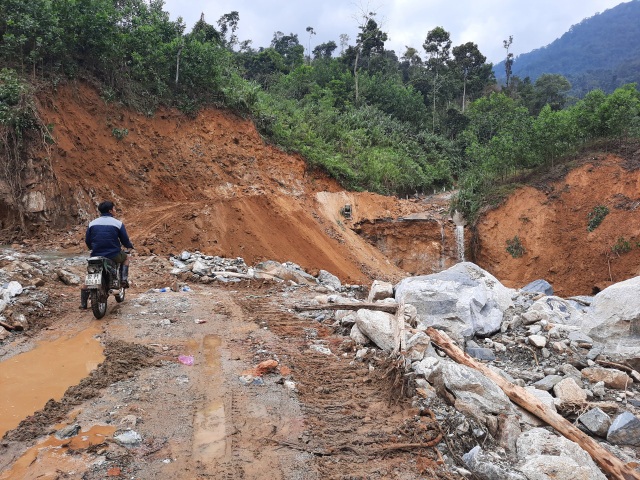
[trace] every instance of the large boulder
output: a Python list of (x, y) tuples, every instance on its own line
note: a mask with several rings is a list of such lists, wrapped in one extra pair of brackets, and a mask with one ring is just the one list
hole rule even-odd
[(640, 276), (612, 285), (598, 293), (593, 299), (582, 320), (582, 331), (598, 342), (604, 344), (608, 354), (622, 359), (640, 356)]
[(563, 437), (559, 437), (542, 428), (534, 428), (522, 434), (517, 441), (517, 453), (520, 461), (525, 462), (518, 468), (528, 479), (545, 480), (606, 480), (605, 476), (599, 469), (591, 457), (578, 444)]
[(400, 343), (400, 329), (397, 318), (393, 315), (383, 312), (364, 309), (358, 309), (356, 315), (356, 325), (361, 333), (363, 334), (381, 349), (389, 352), (398, 350)]
[(444, 271), (429, 275), (405, 278), (396, 286), (395, 297), (399, 304), (411, 304), (416, 307), (420, 324), (426, 327), (431, 326), (445, 331), (457, 341), (474, 336), (489, 336), (499, 331), (505, 311), (513, 305), (512, 298), (516, 290), (504, 287), (496, 278), (473, 263), (463, 261)]
[(515, 414), (516, 410), (505, 393), (494, 382), (478, 371), (469, 367), (452, 362), (429, 357), (413, 365), (416, 373), (424, 372), (425, 378), (432, 384), (442, 397), (447, 398), (455, 405), (458, 410), (462, 410), (471, 415), (479, 422), (486, 423), (488, 416), (497, 416), (503, 414)]

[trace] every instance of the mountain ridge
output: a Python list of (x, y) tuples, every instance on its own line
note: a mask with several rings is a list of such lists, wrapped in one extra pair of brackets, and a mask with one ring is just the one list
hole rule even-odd
[[(597, 87), (608, 93), (627, 83), (640, 82), (640, 58), (637, 53), (640, 48), (640, 0), (632, 0), (580, 21), (558, 38), (548, 45), (514, 57), (511, 74), (522, 79), (529, 78), (533, 82), (544, 73), (564, 75), (573, 84), (572, 94), (580, 96)], [(506, 79), (504, 60), (494, 66), (494, 72), (498, 81), (504, 83)]]

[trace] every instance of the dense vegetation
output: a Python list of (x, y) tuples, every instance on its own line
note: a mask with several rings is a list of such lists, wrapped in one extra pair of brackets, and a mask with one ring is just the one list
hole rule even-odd
[[(640, 60), (637, 55), (640, 50), (640, 0), (635, 0), (619, 5), (587, 19), (571, 27), (564, 35), (545, 47), (515, 57), (512, 67), (513, 74), (534, 81), (545, 73), (563, 74), (571, 83), (572, 87), (571, 94), (581, 97), (593, 89), (599, 88), (608, 93), (628, 83), (640, 83)], [(504, 61), (495, 66), (496, 78), (500, 81), (506, 80)]]
[[(81, 78), (99, 83), (104, 101), (119, 101), (151, 116), (160, 104), (174, 106), (189, 114), (206, 105), (228, 107), (243, 115), (250, 115), (263, 135), (282, 148), (301, 153), (313, 167), (327, 170), (347, 187), (403, 196), (453, 186), (462, 187), (455, 206), (472, 219), (495, 184), (525, 170), (552, 165), (556, 159), (602, 137), (622, 139), (640, 134), (640, 95), (634, 84), (624, 86), (609, 95), (600, 90), (590, 91), (583, 99), (567, 108), (570, 83), (561, 75), (542, 75), (534, 82), (513, 75), (505, 89), (497, 87), (491, 67), (473, 42), (453, 47), (449, 32), (439, 26), (426, 33), (422, 51), (409, 46), (400, 58), (384, 47), (388, 35), (379, 28), (373, 13), (362, 14), (356, 40), (341, 34), (340, 47), (332, 41), (305, 50), (296, 34), (275, 33), (270, 46), (254, 49), (249, 41), (240, 42), (236, 35), (240, 17), (237, 11), (222, 16), (214, 25), (201, 18), (188, 33), (181, 19), (172, 22), (159, 0), (3, 0), (0, 4), (0, 58), (4, 67), (0, 76), (0, 159), (3, 171), (9, 171), (24, 154), (28, 139), (41, 138), (46, 144), (49, 128), (42, 125), (29, 99), (30, 88)], [(310, 45), (313, 28), (307, 27)]]

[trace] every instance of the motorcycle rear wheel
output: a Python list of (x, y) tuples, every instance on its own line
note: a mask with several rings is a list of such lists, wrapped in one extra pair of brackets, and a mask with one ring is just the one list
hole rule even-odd
[(107, 297), (100, 294), (98, 290), (91, 290), (91, 296), (90, 294), (91, 301), (92, 311), (96, 319), (100, 319), (104, 317), (106, 313), (107, 309)]
[(121, 288), (119, 293), (115, 295), (116, 302), (120, 303), (124, 301), (125, 299), (125, 294), (126, 290), (125, 288)]

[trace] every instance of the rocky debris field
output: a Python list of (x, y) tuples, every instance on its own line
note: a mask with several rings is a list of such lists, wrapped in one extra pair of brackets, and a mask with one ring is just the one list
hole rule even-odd
[[(47, 341), (89, 330), (104, 349), (101, 364), (60, 396), (40, 405), (4, 433), (0, 447), (0, 478), (262, 478), (303, 479), (332, 478), (459, 479), (558, 479), (640, 478), (640, 411), (639, 276), (610, 286), (593, 297), (554, 297), (552, 286), (542, 279), (518, 290), (505, 287), (496, 278), (472, 263), (462, 262), (437, 274), (407, 278), (395, 284), (377, 280), (370, 285), (344, 285), (327, 270), (311, 276), (296, 264), (267, 261), (248, 267), (242, 258), (229, 259), (187, 251), (164, 258), (156, 256), (133, 257), (132, 286), (124, 304), (110, 303), (106, 318), (96, 322), (89, 311), (79, 311), (78, 285), (84, 274), (86, 257), (70, 252), (26, 252), (17, 247), (0, 253), (1, 308), (0, 366), (10, 365), (25, 352), (38, 352)], [(69, 350), (69, 357), (83, 353)]]

